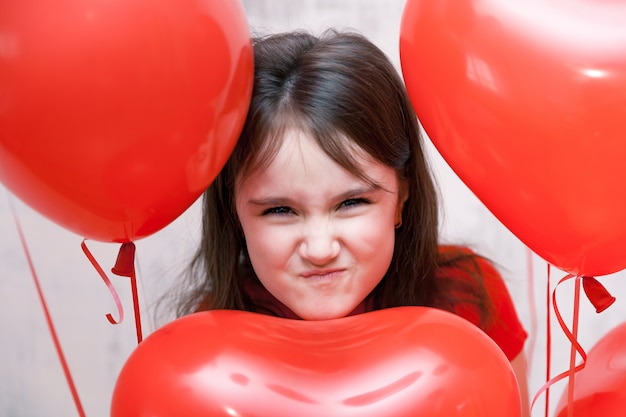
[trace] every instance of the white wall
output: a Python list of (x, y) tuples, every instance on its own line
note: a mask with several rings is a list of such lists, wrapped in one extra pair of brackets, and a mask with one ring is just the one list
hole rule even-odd
[[(32, 211), (0, 186), (0, 416), (21, 417), (53, 417), (78, 415), (57, 358), (17, 232), (10, 205), (14, 206), (22, 224), (33, 260), (87, 417), (108, 417), (109, 402), (118, 371), (136, 344), (128, 279), (115, 276), (111, 277), (125, 305), (127, 319), (118, 326), (110, 325), (104, 317), (106, 313), (117, 315), (113, 301), (105, 286), (80, 250), (81, 237), (68, 232)], [(503, 266), (503, 272), (522, 318), (528, 329), (536, 334), (530, 381), (532, 395), (543, 384), (545, 372), (545, 308), (546, 264), (534, 255), (529, 270), (527, 260), (528, 251), (473, 195), (454, 174), (431, 146), (429, 149), (443, 194), (445, 217), (443, 232), (447, 240), (468, 243)], [(306, 28), (315, 32), (331, 26), (356, 29), (365, 34), (386, 51), (399, 68), (398, 43), (403, 0), (246, 0), (245, 4), (251, 26), (262, 31), (276, 31), (291, 28)], [(144, 336), (159, 326), (151, 320), (153, 303), (184, 267), (197, 236), (200, 222), (196, 205), (164, 230), (137, 242)], [(600, 279), (618, 298), (617, 304), (598, 316), (584, 298), (581, 305), (580, 341), (588, 350), (604, 334), (622, 321), (626, 310), (626, 282), (622, 273)], [(553, 330), (553, 373), (566, 370), (569, 363), (569, 348), (556, 325)], [(118, 245), (93, 242), (87, 242), (105, 271), (114, 265)], [(570, 323), (572, 297), (571, 282), (559, 289), (559, 301), (566, 319)], [(562, 382), (555, 386), (550, 401), (554, 408), (564, 387)], [(534, 416), (543, 415), (543, 396), (534, 409)], [(566, 275), (553, 269), (553, 282)], [(536, 306), (531, 305), (531, 293), (536, 299)], [(534, 314), (538, 324), (533, 324)]]

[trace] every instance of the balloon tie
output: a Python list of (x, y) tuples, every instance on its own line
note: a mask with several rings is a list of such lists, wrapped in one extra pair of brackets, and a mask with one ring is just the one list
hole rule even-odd
[(585, 294), (596, 310), (596, 313), (601, 313), (613, 304), (616, 300), (600, 282), (596, 278), (588, 276), (583, 276), (582, 283)]
[[(142, 338), (142, 333), (140, 312), (138, 296), (136, 275), (134, 266), (135, 256), (135, 246), (133, 242), (126, 242), (121, 245), (115, 264), (111, 272), (119, 276), (129, 277), (131, 282), (131, 287), (134, 311), (137, 342), (141, 344)], [(81, 244), (81, 248), (108, 288), (113, 298), (117, 308), (119, 320), (115, 320), (110, 313), (106, 315), (107, 320), (112, 324), (119, 324), (123, 321), (124, 315), (123, 305), (117, 292), (111, 281), (103, 269), (89, 250), (84, 239)]]
[(60, 363), (67, 383), (71, 393), (75, 406), (80, 417), (85, 417), (85, 413), (79, 397), (78, 392), (76, 387), (60, 342), (42, 289), (31, 256), (20, 222), (15, 209), (11, 201), (9, 203), (17, 229), (19, 238), (28, 264), (45, 317), (48, 329), (50, 334)]
[(111, 271), (118, 276), (124, 276), (130, 278), (133, 303), (137, 338), (137, 342), (141, 344), (142, 338), (142, 332), (139, 301), (135, 265), (135, 244), (132, 242), (128, 242), (122, 244), (115, 264)]

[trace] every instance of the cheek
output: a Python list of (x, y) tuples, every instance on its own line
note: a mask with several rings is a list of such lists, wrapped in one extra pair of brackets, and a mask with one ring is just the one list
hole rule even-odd
[(292, 239), (291, 235), (281, 228), (275, 228), (259, 225), (254, 222), (248, 223), (242, 223), (242, 226), (249, 256), (254, 269), (259, 278), (269, 270), (283, 266), (288, 262), (292, 251)]
[(394, 251), (395, 243), (395, 228), (392, 226), (379, 231), (379, 233), (372, 237), (371, 243), (373, 248), (372, 264), (378, 269), (382, 268), (386, 271), (389, 266)]
[(387, 269), (391, 260), (395, 244), (394, 214), (386, 210), (361, 222), (355, 222), (345, 234), (346, 238), (350, 243), (351, 251), (358, 257), (361, 262), (368, 264), (370, 268), (374, 268), (378, 271)]

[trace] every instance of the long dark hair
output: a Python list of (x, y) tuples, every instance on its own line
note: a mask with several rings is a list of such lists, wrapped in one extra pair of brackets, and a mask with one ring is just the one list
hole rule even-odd
[(480, 270), (470, 271), (478, 283), (454, 292), (455, 280), (445, 279), (444, 267), (473, 264), (462, 261), (470, 256), (461, 251), (447, 252), (445, 256), (440, 255), (438, 239), (438, 201), (436, 188), (424, 152), (418, 122), (399, 74), (383, 52), (360, 34), (330, 30), (317, 37), (305, 32), (290, 32), (257, 38), (253, 41), (255, 65), (253, 93), (248, 115), (237, 145), (224, 168), (204, 194), (202, 240), (187, 273), (186, 290), (179, 301), (177, 313), (181, 315), (204, 309), (234, 309), (256, 311), (241, 289), (243, 276), (255, 279), (234, 204), (235, 182), (270, 163), (281, 144), (281, 134), (286, 128), (295, 127), (309, 134), (333, 160), (358, 177), (367, 180), (367, 173), (361, 171), (351, 155), (355, 143), (378, 161), (395, 169), (408, 186), (408, 197), (402, 212), (403, 224), (396, 231), (396, 243), (390, 267), (380, 283), (369, 296), (375, 309), (406, 305), (438, 306), (452, 310), (454, 294), (464, 293), (463, 299), (479, 307), (482, 315), (489, 303), (480, 281)]

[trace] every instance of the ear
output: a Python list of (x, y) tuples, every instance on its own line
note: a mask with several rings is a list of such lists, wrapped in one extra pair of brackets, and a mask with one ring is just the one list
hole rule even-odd
[(396, 207), (395, 218), (395, 225), (398, 229), (402, 224), (402, 216), (403, 208), (405, 203), (408, 198), (408, 184), (406, 179), (399, 178), (398, 199)]

